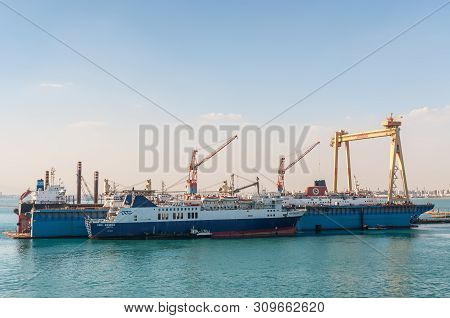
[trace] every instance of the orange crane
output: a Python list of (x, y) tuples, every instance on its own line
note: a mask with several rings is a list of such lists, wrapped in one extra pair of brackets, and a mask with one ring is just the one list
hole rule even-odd
[(281, 194), (285, 192), (285, 184), (284, 180), (285, 172), (288, 170), (303, 158), (319, 144), (320, 144), (320, 142), (316, 142), (316, 143), (309, 147), (305, 152), (301, 154), (292, 162), (286, 167), (284, 167), (285, 162), (285, 158), (283, 155), (280, 159), (280, 162), (278, 172), (278, 179), (277, 186), (278, 190)]
[(211, 158), (237, 138), (237, 135), (235, 135), (230, 138), (223, 144), (215, 150), (198, 162), (197, 159), (198, 150), (193, 150), (189, 167), (189, 175), (187, 181), (186, 190), (186, 194), (192, 195), (197, 193), (197, 183), (198, 167)]

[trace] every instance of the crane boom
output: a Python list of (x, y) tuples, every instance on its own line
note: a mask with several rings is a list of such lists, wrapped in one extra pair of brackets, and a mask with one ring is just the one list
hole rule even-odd
[(259, 195), (259, 179), (257, 176), (256, 181), (256, 182), (250, 184), (234, 189), (232, 189), (232, 195), (241, 191), (248, 188), (255, 186), (257, 187), (257, 192)]
[(228, 145), (234, 140), (237, 138), (237, 135), (233, 135), (235, 136), (230, 137), (227, 141), (215, 150), (209, 154), (204, 158), (196, 164), (197, 167), (204, 163), (206, 161), (210, 159), (214, 156), (220, 151)]
[(292, 162), (286, 167), (284, 167), (285, 162), (285, 158), (283, 155), (280, 159), (280, 162), (278, 172), (278, 180), (277, 184), (278, 190), (280, 193), (284, 193), (285, 189), (284, 176), (286, 171), (293, 167), (293, 166), (303, 158), (310, 152), (318, 145), (321, 143), (318, 141), (307, 149), (306, 151), (301, 154)]
[(321, 143), (319, 141), (317, 142), (311, 146), (303, 153), (287, 166), (284, 170), (285, 171), (289, 170), (292, 166), (293, 166), (299, 161), (303, 158), (318, 145)]
[(216, 149), (210, 153), (203, 159), (197, 162), (197, 158), (198, 150), (193, 150), (190, 163), (189, 170), (189, 174), (187, 182), (187, 186), (186, 191), (188, 195), (195, 194), (197, 193), (197, 177), (198, 167), (206, 161), (210, 159), (227, 146), (234, 140), (238, 137), (235, 135), (226, 140), (226, 142)]

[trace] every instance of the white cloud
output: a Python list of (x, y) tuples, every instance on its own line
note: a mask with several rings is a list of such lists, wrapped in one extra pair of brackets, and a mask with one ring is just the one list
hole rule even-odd
[(78, 122), (72, 123), (68, 125), (68, 127), (73, 128), (97, 128), (106, 126), (106, 123), (102, 121), (80, 121)]
[(447, 106), (431, 108), (426, 106), (419, 108), (413, 109), (407, 114), (402, 117), (406, 120), (417, 120), (436, 123), (445, 123), (450, 122), (450, 105)]
[(59, 83), (54, 83), (42, 82), (44, 83), (40, 83), (39, 86), (43, 88), (47, 88), (58, 89), (65, 87), (65, 84)]
[(210, 113), (202, 115), (201, 118), (206, 121), (240, 121), (242, 120), (242, 116), (241, 114), (227, 113), (229, 114), (220, 113), (216, 113), (212, 112), (214, 113)]

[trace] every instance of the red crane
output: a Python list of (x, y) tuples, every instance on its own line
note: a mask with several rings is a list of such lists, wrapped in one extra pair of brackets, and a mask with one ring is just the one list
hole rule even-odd
[(285, 187), (284, 176), (286, 171), (288, 170), (303, 158), (319, 144), (320, 144), (320, 142), (316, 142), (316, 143), (309, 147), (305, 152), (301, 154), (292, 162), (286, 167), (284, 167), (285, 162), (285, 158), (283, 155), (280, 159), (280, 162), (278, 172), (278, 179), (277, 186), (278, 190), (281, 194), (285, 192)]
[(189, 167), (189, 175), (187, 180), (186, 193), (190, 195), (191, 194), (197, 194), (197, 181), (198, 167), (211, 158), (237, 138), (237, 135), (230, 138), (223, 144), (215, 150), (199, 161), (197, 161), (197, 156), (198, 150), (193, 150)]

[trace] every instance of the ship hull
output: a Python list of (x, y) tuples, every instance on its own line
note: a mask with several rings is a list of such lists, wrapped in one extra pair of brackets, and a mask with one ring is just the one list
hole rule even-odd
[(192, 237), (191, 229), (206, 230), (210, 232), (212, 238), (234, 238), (257, 237), (282, 236), (290, 236), (296, 234), (296, 226), (299, 217), (283, 217), (281, 218), (241, 219), (223, 220), (174, 221), (160, 222), (121, 223), (107, 222), (88, 222), (86, 226), (89, 228), (91, 238), (103, 239), (108, 238), (156, 238), (179, 237)]
[(84, 210), (76, 209), (49, 209), (47, 210), (39, 210), (31, 213), (31, 238), (44, 238), (67, 237), (87, 237), (88, 235), (85, 225), (85, 218), (102, 218), (106, 216), (107, 210), (105, 209), (88, 209)]
[(370, 205), (348, 206), (333, 206), (307, 207), (307, 211), (297, 225), (297, 231), (303, 231), (340, 230), (344, 230), (374, 228), (404, 228), (411, 227), (413, 221), (421, 214), (433, 209), (434, 205), (429, 204), (425, 205)]

